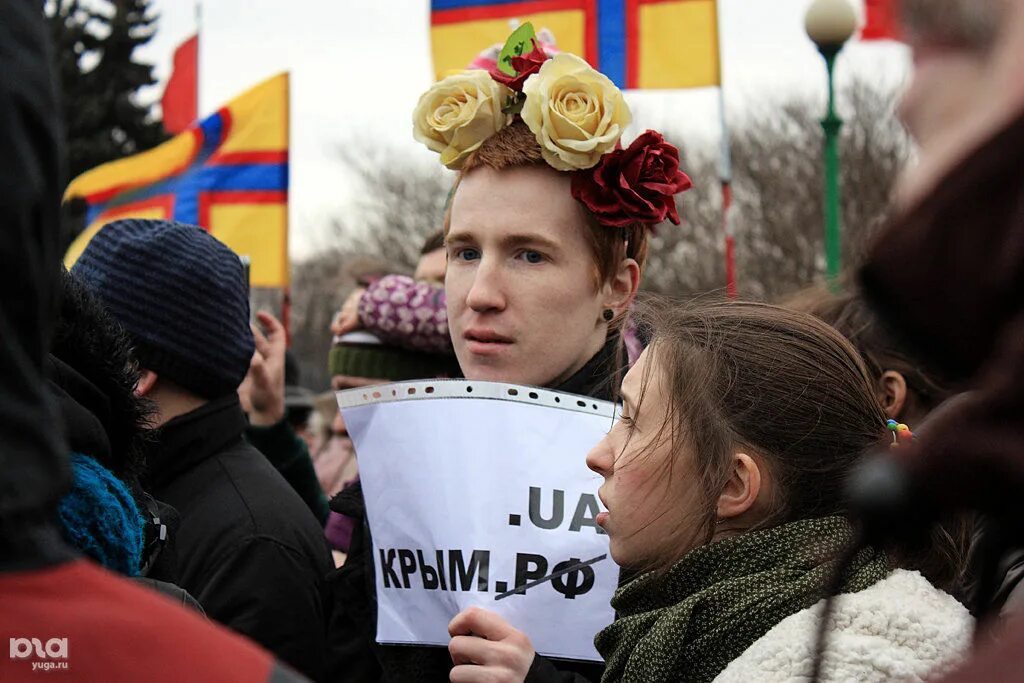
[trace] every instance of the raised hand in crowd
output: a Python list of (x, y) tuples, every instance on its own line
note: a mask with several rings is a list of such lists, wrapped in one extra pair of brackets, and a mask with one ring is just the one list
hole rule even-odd
[(259, 325), (251, 325), (256, 347), (246, 376), (238, 390), (239, 400), (250, 421), (245, 438), (262, 453), (299, 495), (322, 525), (328, 518), (327, 499), (320, 487), (308, 448), (286, 419), (286, 370), (287, 334), (282, 322), (269, 312), (261, 311), (256, 314)]
[(357, 287), (347, 298), (342, 307), (333, 320), (330, 328), (332, 333), (336, 336), (341, 336), (359, 329), (363, 326), (359, 315), (359, 307), (362, 297), (366, 292), (366, 287)]
[(425, 240), (413, 275), (387, 274), (359, 286), (350, 294), (332, 322), (331, 331), (337, 338), (358, 330), (365, 330), (388, 344), (412, 351), (451, 354), (452, 346), (448, 328), (444, 283), (447, 261), (443, 231), (437, 231)]
[(257, 426), (270, 426), (281, 421), (285, 414), (285, 356), (287, 348), (287, 337), (283, 324), (269, 312), (262, 311), (256, 314), (259, 326), (252, 326), (256, 346), (247, 375), (238, 390), (243, 409), (249, 416), (250, 423)]

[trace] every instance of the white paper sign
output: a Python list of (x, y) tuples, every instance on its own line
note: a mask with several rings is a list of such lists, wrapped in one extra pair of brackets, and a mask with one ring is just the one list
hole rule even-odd
[(613, 403), (523, 386), (459, 380), (402, 383), (338, 392), (338, 399), (359, 460), (360, 476), (372, 535), (378, 605), (378, 642), (448, 646), (448, 621), (463, 609), (475, 605), (494, 611), (528, 635), (539, 654), (560, 658), (600, 661), (592, 640), (595, 634), (614, 620), (610, 600), (618, 582), (618, 569), (609, 556), (607, 535), (593, 521), (600, 509), (597, 494), (602, 479), (586, 467), (585, 455), (610, 429), (614, 415)]

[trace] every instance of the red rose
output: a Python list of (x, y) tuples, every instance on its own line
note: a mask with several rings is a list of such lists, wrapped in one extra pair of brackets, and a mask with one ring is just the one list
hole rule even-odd
[(572, 195), (592, 212), (601, 224), (613, 227), (624, 227), (636, 222), (653, 225), (668, 219), (678, 226), (679, 222), (674, 196), (693, 187), (690, 178), (679, 169), (679, 153), (676, 147), (665, 141), (661, 134), (648, 130), (637, 138), (628, 148), (614, 150), (602, 156), (598, 164), (592, 168), (575, 172), (572, 181)]
[(536, 39), (532, 39), (533, 50), (525, 55), (511, 58), (510, 65), (516, 72), (516, 76), (509, 76), (496, 67), (490, 71), (491, 77), (496, 81), (505, 85), (514, 91), (522, 92), (525, 80), (531, 75), (539, 71), (542, 65), (549, 57)]

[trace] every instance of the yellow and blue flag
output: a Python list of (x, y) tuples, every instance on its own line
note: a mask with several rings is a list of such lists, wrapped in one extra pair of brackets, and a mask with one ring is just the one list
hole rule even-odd
[(502, 44), (516, 25), (529, 20), (538, 31), (546, 27), (555, 36), (558, 50), (578, 54), (622, 88), (652, 88), (671, 89), (718, 86), (721, 82), (718, 35), (717, 0), (432, 0), (431, 33), (435, 75), (439, 79), (470, 64), (481, 50), (493, 44)]
[(289, 85), (288, 74), (280, 74), (259, 84), (182, 133), (151, 150), (104, 164), (80, 175), (66, 189), (65, 200), (78, 197), (87, 201), (86, 228), (65, 255), (65, 265), (70, 269), (100, 227), (114, 220), (131, 217), (175, 220), (201, 226), (238, 253), (250, 258), (250, 283), (257, 287), (285, 287), (288, 283)]

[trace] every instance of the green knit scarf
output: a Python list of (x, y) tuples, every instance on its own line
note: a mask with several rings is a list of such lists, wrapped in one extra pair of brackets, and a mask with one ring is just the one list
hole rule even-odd
[[(602, 682), (649, 683), (660, 681), (711, 681), (752, 644), (783, 619), (821, 600), (840, 556), (853, 539), (852, 528), (842, 516), (802, 520), (708, 544), (689, 553), (666, 573), (646, 573), (618, 590), (612, 600), (618, 619), (596, 636), (595, 645), (607, 662)], [(886, 577), (891, 569), (883, 556), (868, 550), (860, 552), (844, 576), (841, 593), (851, 593), (865, 589)]]

